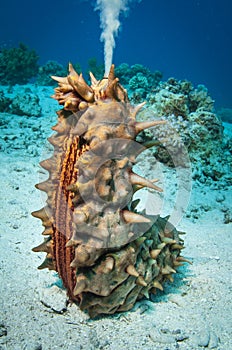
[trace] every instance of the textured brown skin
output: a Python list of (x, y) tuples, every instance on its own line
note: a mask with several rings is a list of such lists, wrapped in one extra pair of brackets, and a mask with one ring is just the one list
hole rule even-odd
[(83, 310), (87, 310), (92, 318), (100, 314), (129, 310), (137, 300), (158, 288), (162, 289), (161, 282), (167, 279), (172, 280), (171, 275), (184, 260), (179, 255), (183, 245), (176, 230), (167, 223), (167, 219), (139, 216), (134, 209), (129, 209), (134, 191), (145, 186), (161, 191), (153, 182), (139, 177), (131, 171), (136, 157), (143, 149), (134, 145), (135, 136), (145, 128), (159, 124), (159, 122), (138, 123), (135, 119), (137, 113), (142, 106), (133, 107), (129, 104), (126, 92), (114, 76), (114, 66), (112, 66), (108, 77), (98, 82), (91, 73), (92, 86), (88, 86), (81, 75), (78, 75), (70, 64), (68, 76), (64, 78), (52, 77), (60, 83), (53, 96), (64, 108), (58, 113), (58, 124), (52, 128), (57, 133), (48, 139), (54, 147), (54, 156), (40, 163), (49, 173), (49, 179), (35, 187), (46, 192), (48, 197), (46, 207), (31, 214), (41, 219), (45, 229), (43, 233), (46, 237), (44, 242), (33, 250), (47, 253), (46, 259), (39, 268), (55, 269), (61, 277), (70, 299), (77, 302)]

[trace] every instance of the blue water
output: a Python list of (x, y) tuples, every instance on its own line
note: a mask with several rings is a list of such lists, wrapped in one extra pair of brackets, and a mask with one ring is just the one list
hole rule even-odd
[[(139, 3), (131, 3), (129, 15), (121, 18), (122, 28), (116, 41), (116, 47), (114, 51), (114, 63), (117, 65), (124, 62), (131, 64), (140, 63), (153, 70), (161, 70), (165, 79), (173, 76), (178, 79), (187, 79), (196, 84), (205, 84), (209, 90), (210, 95), (215, 99), (217, 106), (232, 108), (232, 91), (231, 87), (232, 73), (231, 67), (232, 57), (232, 29), (231, 22), (232, 4), (231, 0), (143, 0)], [(11, 0), (0, 3), (0, 46), (17, 46), (20, 41), (36, 50), (40, 57), (40, 63), (44, 64), (47, 60), (55, 60), (65, 65), (69, 61), (80, 62), (82, 67), (86, 67), (88, 58), (95, 56), (103, 64), (103, 44), (99, 39), (101, 33), (99, 17), (99, 13), (93, 10), (94, 1), (74, 0), (69, 1), (59, 0), (21, 1)]]

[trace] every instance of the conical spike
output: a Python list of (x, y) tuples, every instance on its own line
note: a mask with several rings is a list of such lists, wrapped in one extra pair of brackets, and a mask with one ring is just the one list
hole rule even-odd
[(148, 288), (145, 288), (142, 292), (143, 295), (148, 299), (149, 299), (149, 292)]
[(156, 281), (154, 281), (153, 284), (154, 287), (162, 291), (163, 291), (163, 288), (160, 282)]
[(176, 244), (171, 245), (171, 249), (173, 250), (177, 250), (175, 249), (180, 250), (181, 250), (185, 248), (183, 245), (178, 244), (174, 243)]
[(132, 118), (136, 118), (136, 116), (140, 110), (141, 110), (146, 103), (147, 102), (143, 102), (139, 104), (134, 108), (133, 109), (130, 115), (131, 115)]
[(46, 220), (49, 219), (50, 214), (49, 213), (50, 209), (49, 211), (48, 207), (44, 207), (39, 210), (35, 211), (31, 213), (32, 215), (33, 216), (42, 220)]
[(105, 274), (109, 273), (113, 270), (115, 263), (115, 262), (114, 258), (111, 256), (107, 256), (105, 260), (100, 264), (96, 270), (96, 273), (101, 274)]
[(71, 75), (77, 79), (79, 78), (79, 76), (77, 72), (75, 70), (72, 64), (69, 62), (69, 67), (68, 65), (70, 75)]
[(137, 214), (127, 210), (123, 210), (122, 213), (123, 218), (126, 222), (127, 223), (149, 223), (151, 222), (150, 219), (147, 218), (139, 214)]
[(176, 273), (176, 269), (175, 271), (171, 266), (167, 265), (163, 268), (162, 269), (162, 274), (165, 274)]
[(52, 251), (52, 247), (51, 244), (52, 244), (51, 237), (50, 237), (46, 239), (45, 238), (44, 242), (37, 246), (32, 249), (33, 252), (43, 252), (50, 253), (51, 255)]
[(73, 86), (75, 90), (82, 98), (88, 102), (93, 102), (94, 100), (94, 94), (92, 88), (88, 85), (84, 79), (82, 74), (78, 75), (76, 71), (74, 69), (71, 63), (69, 65), (69, 71), (70, 73), (67, 78), (69, 83)]
[(108, 80), (110, 84), (115, 78), (114, 68), (115, 68), (114, 64), (112, 64), (108, 75)]
[(48, 268), (50, 270), (55, 270), (55, 266), (52, 258), (48, 257), (46, 257), (42, 264), (37, 268), (41, 270), (42, 269)]
[(163, 190), (157, 186), (155, 185), (150, 181), (149, 180), (142, 177), (132, 172), (130, 174), (130, 180), (132, 184), (136, 184), (142, 187), (146, 187), (157, 190), (157, 191), (162, 192)]
[(161, 249), (154, 249), (150, 251), (150, 255), (152, 259), (156, 259), (161, 251)]
[(176, 242), (176, 240), (174, 240), (168, 237), (161, 237), (161, 241), (167, 244), (175, 244)]
[(146, 129), (157, 125), (161, 125), (166, 123), (166, 121), (160, 120), (156, 120), (152, 121), (148, 121), (140, 122), (136, 122), (135, 126), (135, 130), (136, 134), (137, 134)]
[(55, 161), (52, 156), (51, 158), (44, 160), (40, 162), (40, 166), (49, 171), (55, 168)]
[(136, 239), (135, 242), (136, 246), (139, 247), (143, 244), (146, 239), (146, 237), (140, 237)]
[(51, 77), (52, 79), (62, 84), (66, 84), (67, 86), (68, 82), (67, 77), (52, 76)]
[(166, 245), (166, 243), (162, 242), (164, 243), (160, 243), (157, 247), (157, 249), (158, 249), (162, 250)]
[(143, 276), (139, 276), (136, 280), (136, 284), (142, 286), (146, 287), (147, 285), (146, 281), (145, 281)]
[(76, 284), (73, 292), (74, 296), (77, 295), (81, 294), (83, 292), (87, 285), (86, 277), (83, 275), (79, 275), (77, 278)]
[(42, 191), (47, 192), (50, 190), (52, 185), (50, 181), (47, 180), (43, 182), (35, 185), (36, 188)]
[(49, 143), (50, 143), (55, 147), (61, 147), (65, 138), (66, 138), (66, 135), (52, 135), (52, 136), (48, 138)]
[(92, 72), (89, 72), (90, 77), (91, 81), (91, 82), (92, 87), (95, 87), (98, 83), (98, 81), (95, 77)]
[(189, 260), (181, 256), (178, 256), (176, 259), (177, 261), (182, 262), (186, 262), (190, 264), (191, 264), (193, 263)]
[(106, 88), (105, 93), (105, 95), (109, 98), (117, 98), (116, 88), (115, 90), (115, 88), (117, 84), (119, 79), (117, 78), (115, 78), (111, 83), (110, 81)]
[(131, 264), (127, 266), (126, 271), (129, 275), (136, 277), (140, 276), (139, 275), (139, 274), (136, 270), (134, 266), (134, 265)]
[(46, 236), (54, 234), (53, 233), (53, 227), (51, 226), (47, 226), (49, 227), (45, 227), (44, 232), (43, 230), (42, 235)]
[(165, 276), (172, 284), (174, 280), (174, 279), (171, 274), (169, 274)]

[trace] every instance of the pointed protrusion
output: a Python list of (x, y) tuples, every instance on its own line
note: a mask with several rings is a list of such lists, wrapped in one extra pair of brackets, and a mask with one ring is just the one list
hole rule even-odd
[(75, 79), (78, 79), (79, 77), (78, 73), (76, 71), (73, 66), (71, 62), (70, 61), (68, 67), (70, 75)]
[(50, 210), (47, 208), (49, 207), (44, 207), (39, 210), (35, 211), (31, 213), (32, 215), (33, 216), (40, 219), (44, 221), (48, 220), (50, 216), (50, 212), (49, 214)]
[(74, 296), (81, 294), (85, 289), (87, 285), (86, 277), (84, 275), (80, 275), (77, 277), (77, 281), (73, 292)]
[(64, 84), (68, 85), (66, 84), (68, 84), (68, 80), (67, 77), (52, 76), (51, 77), (51, 78), (59, 83)]
[(53, 145), (55, 147), (61, 147), (63, 143), (64, 139), (67, 136), (65, 135), (52, 135), (52, 136), (48, 138), (49, 143)]
[(113, 98), (112, 99), (116, 97), (117, 99), (116, 88), (117, 85), (119, 80), (118, 78), (115, 78), (113, 81), (109, 82), (107, 86), (105, 91), (105, 95), (109, 98)]
[(149, 299), (149, 289), (148, 288), (144, 288), (146, 289), (142, 290), (142, 294), (146, 297), (145, 298)]
[(52, 251), (52, 245), (51, 247), (52, 242), (50, 237), (46, 239), (45, 238), (44, 242), (37, 246), (32, 249), (33, 252), (43, 252), (50, 253), (51, 255)]
[(135, 130), (136, 134), (137, 134), (146, 129), (152, 127), (159, 125), (165, 124), (166, 122), (167, 121), (159, 120), (155, 120), (153, 121), (136, 122), (135, 125)]
[(55, 266), (52, 258), (48, 257), (46, 257), (42, 264), (38, 267), (39, 270), (47, 268), (50, 270), (55, 270)]
[(55, 165), (55, 161), (54, 161), (53, 157), (42, 161), (39, 163), (41, 167), (49, 171), (53, 169), (54, 169)]
[(140, 276), (139, 275), (139, 274), (135, 268), (134, 265), (131, 264), (127, 266), (126, 271), (129, 275), (136, 277)]
[(113, 257), (111, 256), (107, 256), (105, 260), (98, 266), (97, 271), (98, 274), (105, 274), (109, 273), (113, 270), (115, 262)]
[(126, 222), (127, 223), (149, 223), (151, 222), (150, 219), (147, 218), (139, 214), (137, 214), (133, 212), (127, 210), (123, 210), (122, 213), (123, 218)]
[(91, 86), (93, 87), (97, 86), (98, 82), (98, 81), (95, 77), (92, 72), (89, 72), (91, 82)]
[(163, 287), (159, 281), (155, 281), (154, 280), (153, 285), (155, 288), (160, 290), (163, 291)]
[(144, 237), (140, 237), (138, 238), (134, 241), (137, 247), (139, 247), (143, 244), (146, 239), (146, 237), (142, 236)]
[(143, 107), (146, 103), (146, 102), (147, 101), (143, 102), (134, 107), (130, 114), (131, 117), (135, 119), (137, 114), (138, 114), (138, 113)]
[(110, 68), (110, 69), (108, 76), (108, 80), (110, 84), (115, 78), (114, 68), (115, 68), (114, 64), (112, 64)]
[(181, 250), (185, 248), (184, 246), (176, 243), (172, 245), (171, 244), (171, 249), (174, 250)]
[(84, 79), (82, 74), (78, 75), (78, 74), (73, 67), (71, 63), (69, 63), (69, 71), (70, 73), (67, 78), (69, 83), (73, 86), (75, 90), (82, 98), (88, 102), (93, 102), (94, 100), (94, 94), (92, 88), (88, 85)]
[(176, 259), (177, 261), (182, 262), (186, 262), (192, 265), (192, 262), (189, 260), (181, 256), (178, 256)]
[(171, 266), (167, 265), (164, 267), (163, 267), (161, 271), (162, 271), (162, 274), (167, 275), (165, 274), (176, 273), (176, 269), (175, 271)]
[(185, 235), (187, 233), (183, 231), (178, 231), (178, 234), (181, 235)]
[(48, 190), (51, 189), (51, 185), (50, 181), (46, 180), (46, 181), (39, 183), (35, 185), (36, 188), (42, 191), (46, 192), (50, 191)]
[(152, 259), (156, 259), (160, 253), (161, 251), (161, 249), (154, 249), (150, 251), (150, 255)]
[(86, 250), (84, 246), (80, 245), (75, 249), (75, 257), (73, 261), (71, 262), (70, 266), (75, 268), (79, 266), (84, 266), (88, 260), (89, 260), (90, 256), (89, 252)]
[(176, 242), (177, 241), (168, 237), (161, 237), (161, 241), (167, 244), (175, 244)]
[(174, 281), (174, 279), (171, 274), (167, 274), (166, 276), (165, 274), (165, 278), (167, 278), (172, 284)]
[(142, 286), (146, 287), (147, 285), (146, 281), (145, 281), (143, 276), (139, 276), (136, 280), (136, 284)]
[(53, 227), (51, 226), (47, 226), (49, 227), (45, 227), (44, 232), (43, 230), (42, 235), (46, 236), (54, 234), (53, 233)]
[(151, 181), (140, 176), (139, 175), (132, 172), (130, 174), (130, 179), (131, 183), (136, 185), (136, 184), (142, 187), (146, 187), (157, 190), (159, 192), (163, 192), (163, 190), (157, 186), (152, 182)]
[(162, 242), (164, 243), (159, 244), (157, 247), (157, 249), (162, 250), (166, 245), (166, 243)]

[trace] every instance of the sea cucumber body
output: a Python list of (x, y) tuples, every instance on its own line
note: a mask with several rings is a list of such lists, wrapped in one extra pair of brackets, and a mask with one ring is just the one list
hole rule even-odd
[(132, 107), (128, 100), (126, 92), (114, 76), (114, 67), (112, 66), (108, 77), (98, 82), (91, 73), (92, 85), (88, 86), (81, 75), (78, 75), (70, 64), (69, 74), (66, 78), (54, 77), (59, 83), (54, 96), (64, 108), (58, 112), (58, 124), (52, 128), (57, 132), (48, 140), (54, 147), (54, 155), (49, 159), (41, 162), (41, 166), (49, 171), (49, 179), (37, 185), (38, 189), (46, 192), (48, 196), (46, 206), (32, 215), (42, 220), (45, 229), (43, 233), (46, 237), (44, 242), (32, 250), (46, 252), (47, 256), (40, 268), (54, 269), (59, 273), (70, 299), (76, 301), (82, 310), (87, 310), (92, 318), (100, 314), (109, 314), (130, 309), (137, 300), (159, 289), (163, 289), (162, 282), (167, 279), (172, 280), (172, 275), (181, 263), (180, 254), (183, 244), (176, 229), (168, 223), (168, 219), (137, 213), (133, 193), (144, 186), (161, 191), (151, 180), (144, 179), (132, 171), (137, 156), (146, 148), (136, 141), (136, 135), (144, 129), (163, 122), (155, 121), (140, 123), (136, 121), (136, 115), (142, 106)]

